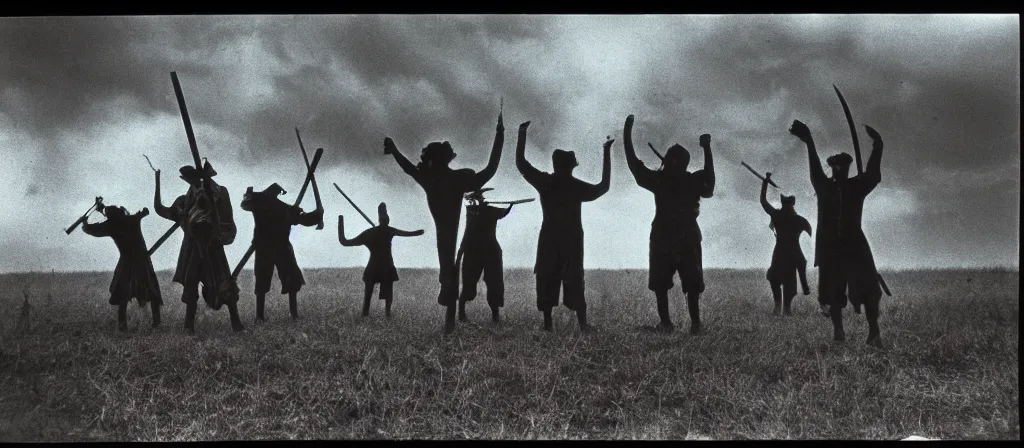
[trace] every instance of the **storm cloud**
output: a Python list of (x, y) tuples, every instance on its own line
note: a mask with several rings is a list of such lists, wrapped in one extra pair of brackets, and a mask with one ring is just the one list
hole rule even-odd
[[(710, 132), (718, 180), (714, 198), (703, 200), (701, 216), (706, 267), (764, 268), (774, 240), (757, 200), (760, 182), (739, 165), (741, 160), (773, 175), (785, 194), (796, 194), (798, 211), (813, 222), (816, 211), (804, 146), (786, 130), (795, 118), (808, 123), (823, 158), (840, 151), (853, 153), (849, 130), (832, 85), (839, 86), (854, 112), (865, 162), (872, 147), (862, 125), (877, 128), (885, 142), (882, 183), (867, 200), (864, 227), (881, 268), (1019, 265), (1020, 94), (1019, 21), (1016, 15), (514, 16), (237, 16), (0, 18), (0, 122), (4, 214), (0, 214), (0, 271), (112, 269), (117, 250), (109, 241), (61, 232), (98, 196), (133, 210), (152, 206), (153, 180), (143, 154), (164, 172), (162, 194), (166, 202), (185, 191), (175, 171), (192, 160), (168, 73), (178, 72), (202, 156), (209, 158), (233, 197), (240, 236), (227, 252), (230, 260), (241, 258), (252, 232), (252, 216), (236, 207), (245, 188), (281, 184), (292, 202), (305, 173), (293, 129), (300, 128), (306, 149), (325, 148), (318, 177), (328, 219), (324, 231), (299, 228), (291, 233), (301, 267), (359, 266), (366, 262), (366, 250), (342, 248), (336, 240), (336, 215), (344, 214), (353, 234), (366, 226), (330, 184), (336, 181), (365, 212), (386, 200), (394, 227), (426, 230), (424, 237), (396, 240), (395, 257), (399, 267), (435, 267), (433, 228), (421, 189), (381, 152), (386, 135), (413, 161), (428, 142), (449, 140), (458, 154), (454, 167), (483, 168), (493, 139), (500, 99), (504, 97), (505, 147), (490, 197), (500, 200), (537, 196), (514, 168), (515, 131), (521, 122), (532, 121), (526, 155), (537, 168), (550, 171), (550, 152), (558, 147), (578, 152), (577, 177), (595, 183), (600, 177), (600, 148), (607, 135), (615, 139), (611, 190), (605, 197), (584, 206), (587, 268), (645, 268), (653, 197), (635, 185), (622, 156), (622, 126), (627, 115), (636, 114), (634, 140), (641, 158), (654, 167), (647, 141), (661, 149), (678, 142), (692, 151), (691, 169), (704, 165), (697, 136)], [(498, 227), (507, 266), (532, 266), (541, 217), (538, 203), (518, 206)], [(153, 257), (157, 269), (172, 268), (181, 232)], [(142, 222), (150, 244), (170, 225), (154, 214)]]

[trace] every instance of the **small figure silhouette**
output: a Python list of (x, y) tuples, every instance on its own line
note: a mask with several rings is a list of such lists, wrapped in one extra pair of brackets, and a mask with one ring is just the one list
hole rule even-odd
[(127, 305), (134, 297), (141, 308), (149, 303), (152, 316), (152, 326), (157, 327), (160, 323), (160, 310), (162, 299), (159, 283), (152, 264), (141, 229), (141, 220), (150, 214), (148, 208), (134, 214), (129, 214), (125, 208), (107, 204), (101, 211), (107, 216), (104, 222), (91, 224), (86, 221), (82, 226), (83, 232), (94, 237), (110, 237), (114, 242), (120, 254), (109, 289), (110, 294), (109, 303), (118, 307), (118, 325), (120, 331), (127, 331)]
[(303, 274), (297, 263), (293, 247), (289, 239), (292, 226), (299, 225), (310, 227), (322, 222), (323, 210), (318, 209), (306, 214), (301, 208), (285, 203), (278, 199), (279, 195), (286, 193), (276, 182), (260, 192), (254, 192), (252, 187), (248, 188), (241, 203), (241, 208), (252, 213), (255, 225), (252, 243), (255, 257), (255, 269), (256, 321), (264, 322), (265, 296), (270, 289), (271, 279), (276, 266), (282, 294), (289, 294), (289, 308), (292, 319), (297, 319), (297, 294), (305, 283)]
[(365, 286), (365, 290), (362, 314), (363, 318), (369, 316), (370, 304), (375, 284), (380, 284), (380, 299), (385, 300), (385, 315), (390, 318), (393, 295), (393, 284), (399, 279), (392, 255), (391, 244), (393, 237), (397, 236), (408, 237), (424, 235), (424, 230), (408, 231), (400, 230), (389, 226), (390, 221), (387, 213), (386, 204), (382, 202), (378, 207), (379, 224), (362, 232), (356, 237), (352, 239), (346, 239), (344, 229), (344, 222), (342, 214), (338, 216), (338, 234), (339, 242), (345, 247), (366, 246), (370, 253), (370, 258), (362, 276)]
[(817, 195), (818, 217), (814, 265), (819, 267), (819, 302), (825, 315), (831, 317), (836, 341), (846, 340), (841, 317), (848, 300), (854, 304), (855, 310), (864, 305), (869, 328), (867, 343), (874, 346), (882, 346), (878, 323), (880, 299), (882, 293), (873, 256), (861, 224), (865, 197), (881, 182), (880, 165), (884, 145), (879, 134), (872, 127), (865, 126), (874, 144), (864, 174), (849, 178), (849, 168), (853, 159), (847, 152), (828, 157), (827, 162), (833, 171), (831, 179), (825, 175), (810, 132), (806, 125), (799, 121), (794, 121), (790, 129), (791, 133), (801, 139), (807, 147), (811, 181)]
[(796, 197), (780, 195), (782, 209), (775, 209), (768, 201), (766, 196), (771, 174), (767, 172), (761, 185), (760, 202), (764, 210), (771, 218), (770, 228), (775, 231), (776, 243), (772, 257), (772, 261), (766, 275), (771, 288), (775, 305), (773, 314), (778, 315), (782, 306), (784, 315), (791, 315), (791, 301), (797, 295), (796, 284), (798, 275), (805, 296), (810, 294), (806, 276), (806, 261), (799, 244), (799, 236), (805, 230), (810, 237), (813, 232), (808, 221), (797, 213), (795, 209)]
[(631, 115), (626, 118), (624, 129), (624, 144), (628, 166), (638, 186), (654, 193), (656, 210), (650, 233), (649, 277), (648, 288), (656, 293), (660, 322), (657, 328), (670, 333), (674, 328), (669, 311), (668, 292), (673, 286), (673, 277), (678, 271), (682, 290), (686, 295), (691, 324), (691, 334), (699, 334), (701, 327), (699, 308), (700, 295), (705, 289), (702, 266), (701, 233), (697, 220), (700, 209), (700, 199), (713, 197), (715, 177), (709, 134), (701, 135), (699, 142), (704, 151), (704, 169), (693, 172), (686, 171), (691, 157), (689, 153), (682, 145), (675, 144), (666, 151), (661, 168), (657, 171), (647, 168), (636, 155), (632, 140), (632, 128), (635, 116)]
[(233, 330), (241, 332), (244, 328), (237, 313), (238, 287), (232, 276), (223, 247), (233, 242), (237, 232), (227, 188), (211, 180), (217, 173), (207, 161), (201, 172), (193, 166), (186, 165), (179, 170), (181, 179), (190, 184), (186, 194), (176, 198), (170, 207), (163, 206), (160, 199), (160, 171), (156, 171), (156, 191), (154, 199), (154, 209), (159, 216), (181, 224), (184, 235), (173, 280), (183, 286), (182, 302), (186, 304), (185, 330), (190, 333), (194, 332), (194, 324), (197, 307), (199, 283), (202, 283), (202, 295), (208, 306), (216, 311), (227, 305)]
[(586, 304), (584, 293), (584, 234), (582, 226), (581, 209), (582, 203), (597, 200), (609, 190), (611, 168), (610, 151), (613, 140), (609, 139), (604, 144), (604, 151), (601, 181), (596, 186), (573, 177), (572, 172), (578, 164), (574, 152), (557, 149), (552, 154), (553, 174), (540, 171), (528, 162), (525, 156), (526, 134), (530, 121), (520, 124), (516, 152), (516, 166), (526, 181), (538, 191), (543, 213), (543, 220), (539, 236), (534, 271), (536, 277), (537, 305), (544, 316), (544, 331), (552, 331), (552, 309), (559, 304), (559, 291), (564, 289), (562, 303), (568, 308), (576, 312), (580, 329), (585, 332), (594, 328), (587, 323)]
[(483, 196), (491, 188), (483, 188), (467, 194), (466, 198), (469, 203), (466, 207), (467, 222), (457, 258), (464, 257), (462, 264), (462, 275), (463, 285), (459, 300), (459, 320), (468, 321), (465, 311), (466, 303), (475, 299), (477, 292), (477, 284), (483, 274), (487, 290), (487, 301), (492, 311), (492, 322), (500, 321), (499, 309), (504, 306), (504, 293), (502, 249), (496, 238), (497, 221), (508, 215), (513, 205), (503, 208), (488, 205)]
[(390, 137), (385, 138), (384, 153), (393, 156), (404, 172), (413, 178), (426, 193), (428, 205), (434, 222), (437, 236), (437, 248), (440, 271), (439, 276), (440, 290), (438, 296), (438, 303), (446, 308), (444, 333), (451, 333), (455, 327), (455, 313), (459, 295), (458, 276), (455, 266), (457, 235), (461, 212), (462, 194), (480, 189), (492, 178), (496, 171), (499, 163), (504, 139), (504, 128), (502, 118), (499, 114), (494, 141), (487, 166), (477, 174), (471, 169), (452, 170), (448, 165), (457, 156), (448, 142), (432, 142), (422, 149), (421, 160), (417, 165), (413, 165), (399, 150)]

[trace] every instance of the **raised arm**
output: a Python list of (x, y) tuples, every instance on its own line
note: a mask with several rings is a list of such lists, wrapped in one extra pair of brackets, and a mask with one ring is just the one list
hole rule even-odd
[(802, 227), (802, 229), (800, 230), (806, 231), (809, 236), (813, 236), (812, 231), (812, 229), (810, 223), (805, 218), (801, 217), (800, 218), (800, 223)]
[(398, 149), (390, 137), (386, 137), (384, 143), (385, 155), (389, 154), (393, 156), (396, 161), (406, 174), (410, 176), (419, 183), (419, 172), (416, 166), (405, 157)]
[(713, 156), (710, 145), (710, 134), (704, 134), (700, 136), (699, 143), (703, 150), (704, 158), (704, 167), (702, 171), (703, 185), (701, 197), (705, 198), (709, 198), (713, 196), (716, 179), (714, 168)]
[(496, 132), (487, 166), (482, 170), (474, 175), (472, 182), (467, 191), (473, 191), (482, 188), (495, 174), (499, 164), (503, 147), (504, 137), (504, 129), (502, 115), (499, 113), (498, 122), (496, 128)]
[(87, 221), (82, 224), (82, 228), (83, 232), (91, 236), (98, 237), (107, 237), (111, 236), (111, 231), (109, 227), (109, 222), (107, 221), (95, 224), (91, 224)]
[(518, 170), (523, 176), (526, 181), (536, 188), (541, 176), (541, 172), (528, 162), (525, 156), (525, 149), (527, 130), (530, 122), (528, 121), (520, 125), (518, 133), (516, 151), (516, 166)]
[(340, 244), (347, 247), (360, 246), (365, 245), (367, 241), (365, 241), (367, 233), (370, 229), (361, 233), (355, 239), (346, 239), (344, 232), (344, 224), (343, 215), (338, 215), (338, 236)]
[(862, 176), (866, 189), (865, 193), (870, 191), (881, 181), (880, 169), (880, 165), (883, 152), (883, 141), (877, 131), (870, 127), (865, 125), (866, 130), (873, 142), (872, 151), (867, 164), (866, 169)]
[(632, 129), (634, 121), (634, 115), (629, 115), (626, 120), (623, 133), (625, 153), (628, 167), (634, 178), (638, 186), (646, 189), (651, 190), (653, 182), (654, 171), (646, 167), (636, 154), (632, 139)]
[(776, 211), (776, 209), (771, 205), (767, 199), (768, 182), (770, 178), (771, 173), (766, 173), (765, 178), (762, 183), (760, 195), (760, 202), (765, 212), (771, 216), (773, 216)]
[(510, 212), (514, 204), (510, 204), (508, 207), (503, 210), (499, 212), (497, 219), (502, 219), (507, 216)]
[(163, 206), (161, 198), (161, 193), (160, 170), (156, 170), (155, 175), (154, 211), (161, 217), (175, 222), (179, 221), (179, 216), (174, 209), (177, 202), (173, 203), (171, 207), (167, 207)]
[(814, 142), (810, 132), (806, 125), (795, 119), (790, 129), (791, 133), (801, 139), (807, 146), (810, 175), (812, 185), (816, 190), (828, 180), (822, 167), (820, 159), (816, 150)]
[(422, 229), (414, 231), (406, 231), (394, 228), (391, 228), (395, 236), (407, 237), (411, 237), (423, 235), (425, 233)]
[(611, 139), (605, 142), (604, 147), (603, 161), (602, 178), (598, 184), (592, 185), (582, 182), (586, 186), (581, 199), (584, 203), (595, 200), (605, 194), (609, 190), (610, 184), (610, 175), (611, 169), (610, 152), (612, 144), (615, 140)]

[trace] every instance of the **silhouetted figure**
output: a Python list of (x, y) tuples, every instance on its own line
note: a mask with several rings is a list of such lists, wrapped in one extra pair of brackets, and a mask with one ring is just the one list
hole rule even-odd
[(408, 237), (423, 235), (424, 230), (408, 231), (400, 230), (389, 226), (390, 221), (387, 213), (386, 204), (382, 202), (378, 207), (379, 224), (362, 232), (356, 237), (352, 239), (346, 239), (344, 231), (344, 223), (342, 214), (338, 216), (338, 234), (339, 242), (346, 247), (365, 245), (370, 252), (370, 258), (362, 276), (365, 286), (365, 291), (362, 314), (363, 318), (369, 316), (370, 304), (375, 284), (380, 284), (380, 291), (379, 298), (385, 301), (385, 315), (390, 318), (393, 295), (393, 283), (399, 280), (396, 268), (392, 257), (391, 244), (393, 237), (397, 236)]
[(778, 315), (782, 306), (784, 315), (791, 315), (791, 301), (797, 294), (797, 277), (799, 276), (804, 295), (810, 294), (806, 276), (806, 261), (799, 243), (800, 233), (806, 231), (810, 237), (813, 232), (808, 221), (797, 213), (795, 209), (796, 197), (780, 195), (782, 209), (775, 209), (768, 201), (766, 195), (771, 173), (766, 173), (760, 193), (760, 202), (764, 210), (771, 218), (770, 228), (775, 231), (776, 243), (773, 252), (771, 264), (766, 275), (772, 291), (774, 302), (773, 314)]
[(534, 272), (536, 276), (537, 306), (544, 316), (544, 330), (552, 331), (551, 310), (558, 305), (560, 289), (563, 294), (562, 303), (568, 308), (576, 312), (580, 328), (584, 332), (593, 328), (587, 324), (584, 290), (584, 235), (581, 218), (581, 203), (596, 200), (609, 190), (611, 169), (610, 150), (614, 140), (610, 139), (604, 143), (602, 178), (596, 186), (574, 178), (572, 172), (578, 164), (574, 152), (557, 149), (552, 154), (553, 174), (540, 171), (530, 164), (525, 157), (526, 131), (530, 122), (520, 124), (516, 152), (516, 166), (527, 182), (538, 191), (543, 213), (543, 219), (539, 237)]
[(660, 320), (657, 328), (663, 331), (672, 331), (674, 327), (669, 314), (668, 292), (673, 286), (673, 277), (678, 271), (682, 290), (686, 295), (691, 324), (691, 334), (698, 334), (700, 330), (699, 298), (705, 287), (703, 276), (701, 247), (702, 235), (697, 221), (701, 198), (713, 197), (715, 177), (709, 134), (701, 134), (699, 142), (704, 151), (704, 169), (693, 172), (686, 171), (691, 157), (689, 153), (682, 145), (675, 144), (666, 151), (661, 169), (655, 171), (647, 168), (636, 155), (631, 136), (634, 116), (630, 115), (626, 120), (624, 128), (624, 144), (628, 166), (638, 186), (652, 192), (655, 198), (656, 212), (651, 228), (649, 247), (649, 289), (655, 292)]
[(458, 275), (455, 266), (457, 233), (460, 219), (463, 194), (480, 189), (492, 178), (498, 168), (504, 137), (504, 129), (501, 115), (499, 115), (494, 142), (487, 166), (477, 174), (471, 169), (452, 170), (448, 165), (456, 155), (449, 142), (432, 142), (422, 149), (421, 160), (417, 165), (413, 165), (397, 148), (391, 138), (385, 138), (384, 146), (385, 154), (392, 154), (401, 168), (423, 188), (435, 225), (439, 265), (440, 269), (439, 282), (441, 286), (438, 297), (438, 303), (446, 308), (445, 333), (454, 331), (456, 306), (459, 294)]
[(127, 305), (134, 297), (140, 306), (150, 305), (152, 316), (152, 327), (160, 325), (160, 310), (162, 299), (158, 280), (153, 267), (141, 229), (141, 220), (149, 214), (148, 207), (135, 214), (129, 214), (125, 208), (111, 205), (106, 205), (103, 210), (107, 219), (100, 223), (92, 224), (85, 222), (81, 228), (86, 234), (96, 237), (110, 237), (114, 242), (120, 254), (109, 289), (110, 295), (109, 304), (118, 306), (118, 326), (121, 331), (127, 331)]
[(500, 321), (499, 309), (504, 306), (504, 291), (502, 249), (496, 238), (497, 221), (508, 215), (512, 207), (502, 208), (492, 206), (484, 202), (483, 193), (492, 189), (485, 188), (467, 194), (466, 198), (470, 203), (466, 207), (467, 221), (459, 252), (463, 258), (462, 265), (462, 275), (463, 285), (459, 300), (459, 320), (468, 321), (465, 311), (466, 302), (474, 300), (477, 294), (477, 285), (482, 274), (487, 288), (487, 301), (492, 311), (492, 322)]
[(832, 178), (826, 177), (809, 130), (802, 122), (794, 121), (790, 131), (807, 145), (811, 181), (817, 195), (818, 217), (814, 265), (819, 267), (819, 300), (823, 314), (830, 316), (833, 324), (835, 341), (845, 340), (842, 319), (842, 310), (849, 299), (857, 310), (860, 305), (864, 305), (869, 326), (868, 345), (881, 346), (880, 330), (878, 325), (879, 305), (882, 292), (870, 247), (861, 227), (861, 221), (865, 197), (880, 183), (880, 163), (883, 150), (881, 136), (871, 127), (865, 127), (874, 144), (864, 174), (849, 178), (849, 167), (853, 160), (849, 154), (841, 153), (830, 157), (826, 160), (832, 170)]
[(218, 184), (211, 179), (217, 173), (207, 161), (201, 173), (193, 166), (183, 166), (180, 170), (180, 177), (190, 185), (185, 195), (177, 197), (170, 207), (163, 206), (160, 197), (160, 171), (156, 172), (155, 212), (161, 217), (181, 224), (184, 235), (173, 280), (183, 286), (182, 302), (186, 304), (185, 329), (193, 333), (197, 305), (199, 284), (202, 283), (202, 295), (208, 306), (216, 311), (226, 304), (229, 311), (232, 327), (236, 332), (244, 329), (237, 313), (238, 287), (232, 276), (223, 247), (233, 242), (237, 232), (227, 188)]
[(323, 210), (319, 209), (306, 214), (301, 208), (280, 201), (277, 196), (286, 193), (276, 182), (261, 192), (255, 192), (249, 187), (241, 203), (241, 208), (252, 213), (255, 225), (252, 243), (255, 257), (255, 269), (256, 321), (264, 322), (265, 296), (270, 289), (271, 279), (276, 267), (281, 287), (281, 294), (289, 294), (289, 308), (292, 319), (297, 319), (297, 294), (305, 283), (303, 274), (297, 263), (293, 247), (289, 239), (292, 226), (299, 225), (311, 227), (322, 221)]

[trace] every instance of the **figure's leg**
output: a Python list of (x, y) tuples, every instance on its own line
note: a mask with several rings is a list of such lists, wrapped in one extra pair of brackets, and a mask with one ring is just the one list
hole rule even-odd
[(701, 325), (699, 303), (701, 294), (705, 289), (703, 274), (702, 255), (702, 249), (699, 242), (688, 243), (685, 250), (680, 254), (680, 258), (684, 263), (678, 267), (680, 274), (683, 290), (686, 295), (688, 310), (691, 322), (690, 335), (696, 335), (701, 333)]
[(691, 321), (690, 335), (696, 335), (700, 333), (701, 329), (700, 313), (699, 308), (700, 293), (696, 292), (687, 292), (686, 296), (689, 314)]
[(797, 295), (796, 286), (797, 288), (797, 272), (793, 269), (787, 269), (782, 286), (783, 306), (783, 313), (788, 316), (792, 315), (791, 306), (793, 298)]
[(806, 268), (806, 260), (805, 262), (798, 264), (798, 273), (801, 286), (803, 291), (803, 295), (809, 295), (810, 293), (809, 284), (807, 279)]
[(367, 280), (364, 284), (364, 296), (362, 312), (362, 317), (368, 317), (370, 314), (371, 299), (373, 294), (374, 288), (374, 283)]
[(465, 311), (466, 302), (474, 300), (477, 294), (477, 286), (483, 270), (483, 266), (480, 262), (479, 258), (474, 254), (464, 254), (462, 266), (462, 290), (459, 297), (459, 321), (469, 321)]
[(183, 285), (182, 298), (182, 302), (186, 304), (184, 327), (187, 333), (194, 333), (194, 325), (197, 308), (197, 302), (199, 298), (199, 279), (197, 269), (189, 269)]
[(536, 288), (538, 308), (543, 314), (543, 325), (542, 330), (552, 332), (553, 330), (552, 309), (557, 305), (560, 291), (560, 282), (548, 275), (536, 275)]
[(127, 325), (127, 302), (121, 302), (118, 306), (117, 314), (118, 316), (118, 329), (123, 332), (128, 330)]
[(564, 301), (573, 305), (572, 308), (576, 313), (580, 330), (584, 332), (588, 332), (595, 329), (593, 326), (588, 324), (587, 315), (587, 306), (585, 298), (585, 281), (582, 267), (571, 270), (568, 279), (562, 283), (564, 297)]
[(157, 327), (160, 325), (161, 321), (160, 309), (161, 305), (159, 301), (153, 300), (150, 302), (150, 306), (152, 317), (152, 326)]
[(385, 317), (391, 318), (391, 308), (393, 296), (393, 288), (394, 282), (382, 282), (380, 285), (380, 294), (381, 298), (385, 301)]
[(849, 287), (850, 302), (856, 304), (860, 303), (864, 306), (866, 318), (868, 322), (869, 331), (866, 344), (881, 348), (882, 344), (879, 327), (880, 303), (882, 291), (877, 279), (877, 274), (874, 266), (867, 265), (862, 268), (856, 267), (848, 274), (851, 279)]
[(265, 321), (265, 298), (266, 294), (270, 289), (272, 276), (274, 269), (274, 265), (263, 251), (257, 251), (254, 255), (254, 278), (255, 286), (254, 291), (256, 298), (256, 322), (260, 323)]
[(289, 307), (292, 320), (297, 320), (299, 318), (297, 310), (297, 292), (289, 292)]
[(834, 332), (834, 341), (845, 341), (845, 334), (843, 326), (842, 315), (842, 308), (837, 306), (831, 306), (830, 309), (830, 316), (832, 321)]
[(880, 334), (880, 330), (878, 321), (880, 313), (880, 300), (870, 300), (865, 302), (865, 312), (869, 327), (869, 332), (866, 343), (873, 346), (880, 348), (882, 347), (882, 342)]
[(484, 280), (487, 287), (487, 300), (492, 312), (492, 321), (497, 323), (500, 319), (499, 309), (504, 306), (504, 292), (503, 265), (502, 252), (499, 247), (497, 250), (489, 254), (484, 271)]
[(782, 302), (782, 297), (783, 293), (782, 289), (782, 285), (773, 279), (769, 281), (772, 293), (774, 304), (773, 315), (779, 315)]
[(226, 304), (228, 308), (229, 312), (232, 329), (237, 332), (244, 330), (244, 326), (241, 321), (239, 315), (237, 308), (237, 302), (232, 302)]
[(657, 325), (657, 329), (672, 332), (676, 327), (676, 325), (672, 323), (672, 316), (669, 312), (669, 289), (663, 288), (654, 290), (654, 296), (657, 300), (657, 316), (660, 321)]

